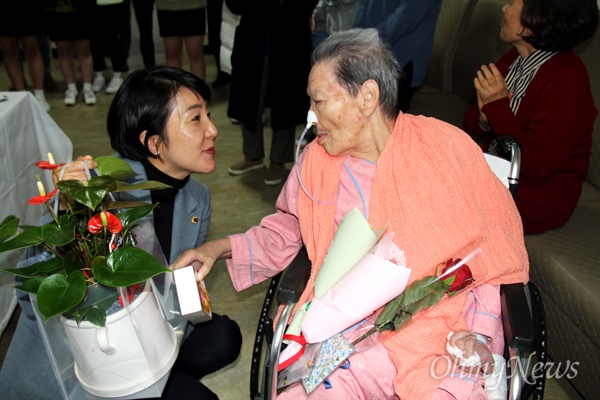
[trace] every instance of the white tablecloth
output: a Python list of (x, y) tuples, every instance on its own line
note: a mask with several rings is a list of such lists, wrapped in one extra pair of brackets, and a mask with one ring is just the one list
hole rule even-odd
[[(28, 205), (26, 201), (37, 194), (36, 175), (41, 175), (48, 192), (54, 187), (49, 172), (43, 172), (34, 164), (39, 161), (48, 159), (47, 153), (51, 151), (57, 162), (71, 160), (73, 147), (70, 140), (46, 111), (44, 111), (30, 92), (0, 92), (0, 99), (7, 99), (0, 102), (0, 221), (11, 214), (19, 217), (21, 224), (35, 225), (46, 208), (42, 205)], [(0, 272), (0, 335), (5, 328), (16, 305), (16, 299), (13, 275)], [(23, 252), (0, 253), (0, 268), (13, 268)]]

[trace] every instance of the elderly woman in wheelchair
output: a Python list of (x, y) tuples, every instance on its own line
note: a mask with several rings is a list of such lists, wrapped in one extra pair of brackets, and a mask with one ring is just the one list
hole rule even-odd
[[(260, 224), (244, 233), (213, 241), (183, 253), (172, 267), (196, 266), (197, 279), (203, 279), (218, 259), (225, 259), (234, 287), (240, 291), (275, 275), (286, 267), (302, 247), (306, 247), (312, 266), (309, 280), (296, 308), (305, 307), (315, 296), (314, 283), (340, 222), (351, 210), (358, 209), (370, 226), (393, 234), (393, 245), (403, 253), (410, 272), (409, 284), (429, 275), (445, 260), (465, 257), (464, 249), (476, 247), (482, 251), (468, 263), (474, 280), (468, 288), (426, 310), (421, 311), (404, 327), (371, 335), (369, 348), (349, 356), (350, 368), (338, 368), (329, 377), (330, 389), (321, 385), (312, 392), (311, 398), (461, 398), (487, 398), (483, 372), (476, 369), (470, 374), (437, 371), (440, 358), (448, 357), (446, 344), (454, 345), (469, 358), (476, 346), (483, 360), (503, 352), (504, 342), (500, 317), (500, 284), (527, 282), (529, 269), (520, 218), (510, 193), (489, 168), (478, 146), (462, 131), (440, 120), (401, 113), (397, 106), (398, 65), (375, 29), (354, 29), (333, 34), (314, 51), (308, 88), (313, 116), (308, 123), (316, 125), (317, 139), (308, 145), (299, 158), (276, 203), (276, 212), (263, 218)], [(281, 398), (295, 398), (308, 396), (300, 384), (280, 393)], [(351, 329), (344, 333), (350, 341), (358, 334)], [(374, 310), (367, 320), (372, 321), (381, 310)]]

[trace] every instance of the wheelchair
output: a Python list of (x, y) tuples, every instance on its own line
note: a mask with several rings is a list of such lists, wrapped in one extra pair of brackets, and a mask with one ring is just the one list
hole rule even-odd
[[(502, 317), (505, 334), (505, 352), (508, 386), (508, 399), (543, 399), (545, 380), (545, 367), (547, 358), (546, 345), (546, 331), (543, 301), (537, 288), (533, 282), (525, 284), (509, 284), (501, 286)], [(250, 399), (255, 400), (269, 400), (276, 398), (278, 375), (277, 369), (279, 353), (281, 353), (286, 325), (293, 309), (304, 290), (310, 275), (311, 264), (304, 246), (286, 269), (271, 279), (265, 297), (256, 331), (251, 361), (250, 380)], [(497, 155), (484, 154), (489, 166), (509, 190), (514, 198), (517, 192), (520, 167), (520, 145), (511, 137), (500, 137), (497, 144), (510, 156), (510, 161)], [(279, 305), (283, 307), (276, 327), (273, 321)]]

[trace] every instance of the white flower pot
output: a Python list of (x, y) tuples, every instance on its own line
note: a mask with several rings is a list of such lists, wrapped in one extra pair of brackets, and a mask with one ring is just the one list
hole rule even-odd
[(63, 317), (61, 319), (75, 363), (74, 367), (76, 376), (85, 390), (97, 396), (106, 397), (115, 397), (126, 396), (140, 391), (152, 385), (170, 371), (178, 353), (177, 337), (171, 325), (164, 319), (150, 285), (146, 285), (146, 289), (129, 305), (130, 316), (127, 309), (122, 309), (115, 313), (107, 316), (106, 325), (103, 329), (83, 320), (78, 326), (74, 320)]

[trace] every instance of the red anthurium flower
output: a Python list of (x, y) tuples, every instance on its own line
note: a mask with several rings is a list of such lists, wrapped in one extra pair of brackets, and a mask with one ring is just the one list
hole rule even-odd
[(63, 163), (55, 164), (48, 161), (39, 161), (41, 162), (37, 162), (35, 165), (41, 169), (48, 170), (54, 170), (58, 168), (63, 166), (66, 163)]
[(102, 211), (101, 213), (97, 214), (91, 218), (88, 222), (88, 227), (89, 231), (93, 234), (98, 234), (106, 227), (108, 231), (114, 234), (119, 233), (122, 229), (122, 224), (118, 217), (111, 213), (107, 211)]
[[(463, 265), (446, 277), (444, 279), (445, 282), (451, 282), (449, 287), (448, 294), (456, 292), (468, 286), (472, 282), (474, 281), (471, 271), (467, 264), (463, 264)], [(451, 259), (448, 260), (442, 272), (442, 275), (449, 269), (458, 263), (462, 261), (460, 258), (455, 260)]]
[(42, 195), (35, 196), (32, 198), (28, 200), (28, 204), (34, 205), (41, 204), (45, 203), (51, 199), (58, 190), (56, 187), (53, 191), (47, 194), (42, 196)]

